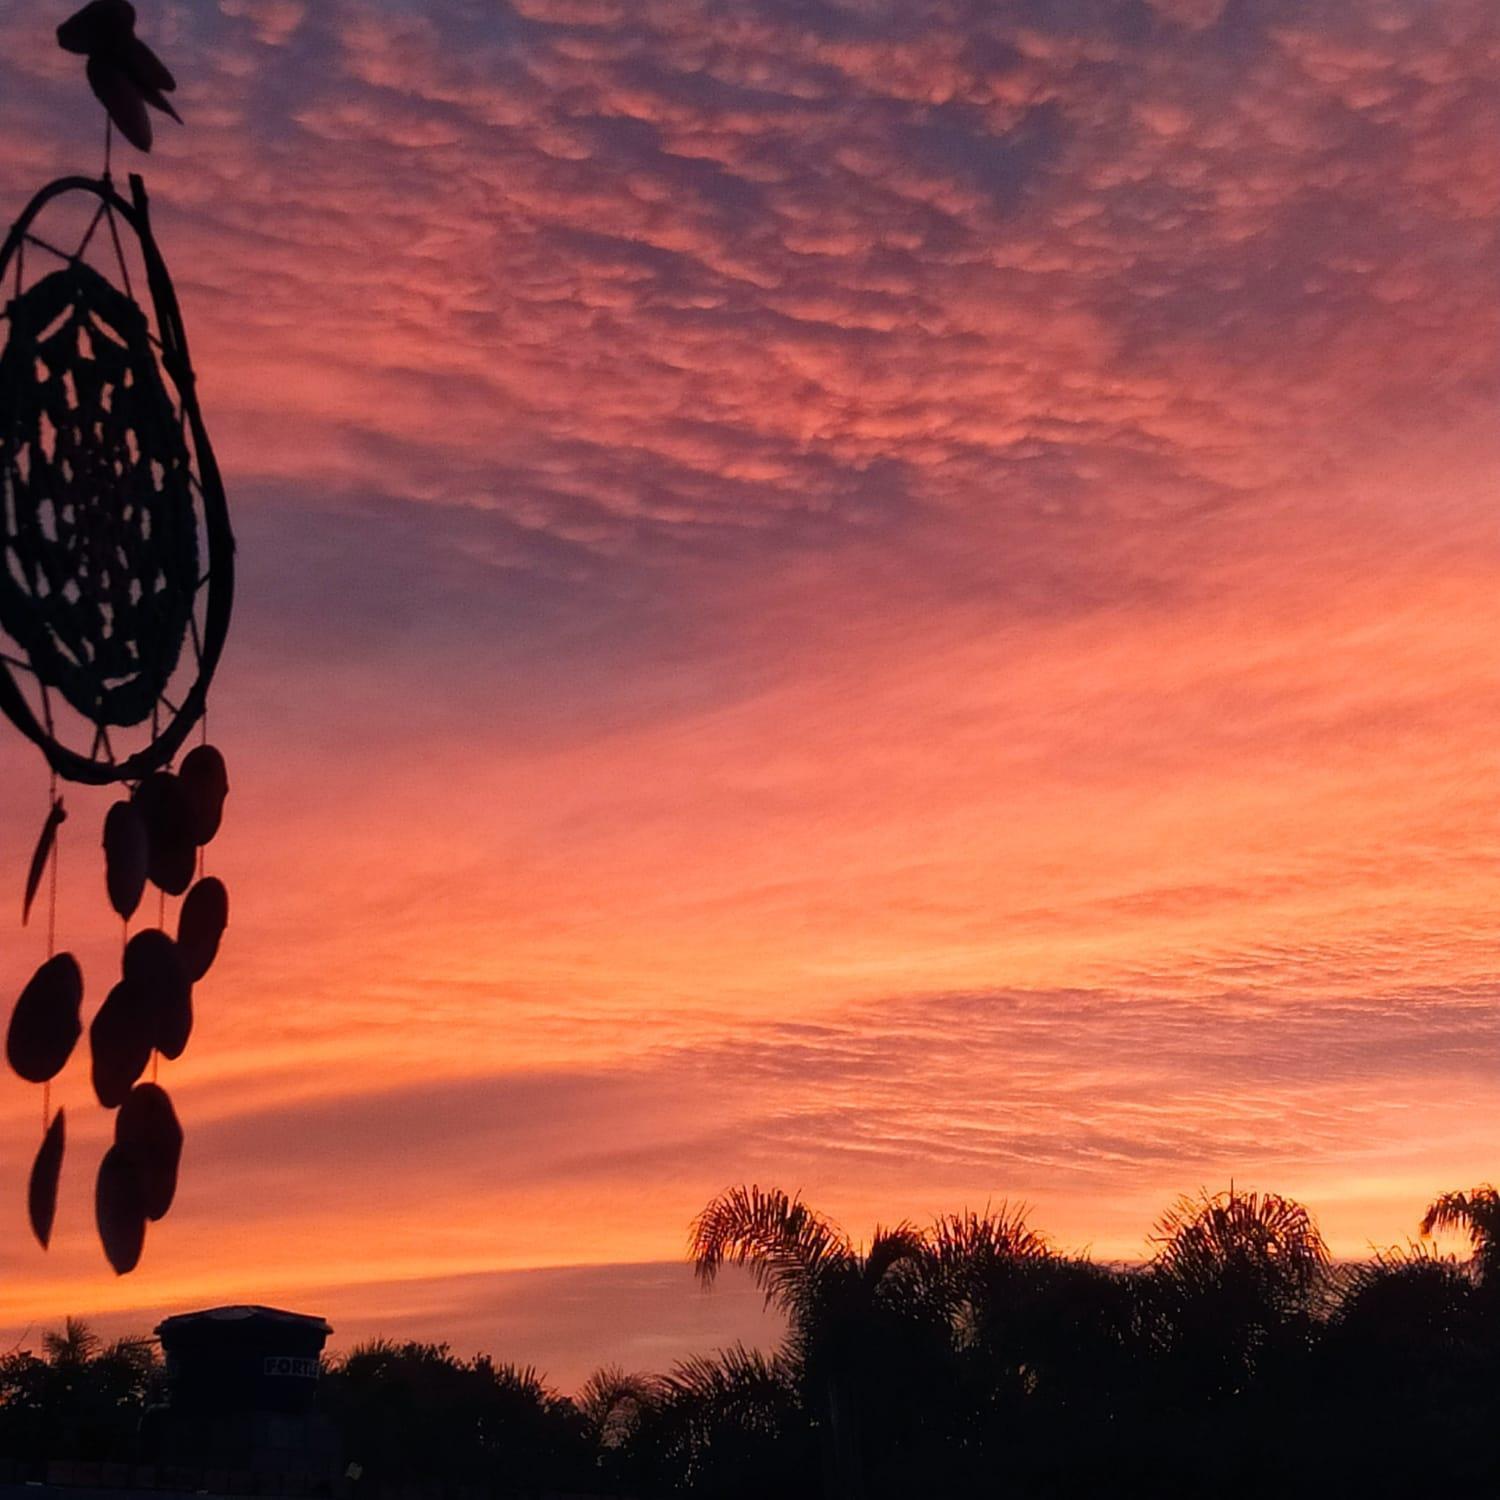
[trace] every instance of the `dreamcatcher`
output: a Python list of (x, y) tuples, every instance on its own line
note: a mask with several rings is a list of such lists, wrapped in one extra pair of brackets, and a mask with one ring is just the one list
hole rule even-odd
[[(200, 410), (178, 303), (152, 231), (143, 180), (132, 173), (128, 201), (116, 192), (110, 173), (110, 133), (115, 125), (141, 150), (152, 143), (145, 103), (165, 109), (172, 76), (134, 34), (134, 11), (124, 0), (96, 0), (58, 30), (63, 47), (88, 54), (88, 78), (110, 115), (102, 178), (65, 177), (41, 189), (10, 228), (0, 258), (0, 711), (42, 751), (51, 772), (50, 808), (25, 880), (23, 926), (47, 880), (46, 958), (14, 1006), (7, 1038), (7, 1060), (21, 1078), (43, 1087), (43, 1138), (28, 1181), (31, 1228), (45, 1249), (54, 1224), (66, 1138), (64, 1109), (52, 1110), (51, 1089), (82, 1037), (83, 973), (73, 954), (56, 951), (59, 832), (67, 817), (58, 780), (124, 791), (103, 817), (104, 897), (124, 924), (120, 973), (88, 1027), (93, 1091), (115, 1118), (114, 1142), (98, 1167), (94, 1211), (106, 1256), (120, 1275), (138, 1264), (148, 1223), (166, 1215), (175, 1193), (184, 1136), (169, 1095), (157, 1080), (158, 1058), (180, 1058), (192, 1033), (194, 988), (213, 964), (228, 918), (227, 892), (204, 868), (204, 850), (218, 830), (228, 786), (223, 756), (205, 741), (207, 699), (231, 613), (234, 545), (223, 488)], [(156, 924), (130, 931), (144, 901)], [(169, 932), (167, 898), (182, 898)]]

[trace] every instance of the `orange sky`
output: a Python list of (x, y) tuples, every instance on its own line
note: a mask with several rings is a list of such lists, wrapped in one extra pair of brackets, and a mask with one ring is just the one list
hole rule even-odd
[[(329, 1314), (341, 1337), (416, 1333), (542, 1365), (566, 1386), (606, 1359), (649, 1367), (763, 1326), (743, 1286), (699, 1298), (680, 1262), (688, 1219), (715, 1190), (743, 1179), (798, 1188), (852, 1227), (1021, 1197), (1062, 1245), (1131, 1257), (1175, 1193), (1237, 1181), (1304, 1196), (1340, 1253), (1407, 1238), (1432, 1194), (1494, 1176), (1497, 1035), (1500, 357), (1500, 17), (1486, 0), (1077, 0), (1072, 5), (674, 0), (318, 0), (141, 4), (142, 28), (180, 72), (186, 131), (166, 125), (148, 173), (240, 531), (242, 598), (212, 713), (235, 787), (212, 867), (231, 887), (234, 923), (186, 1058), (162, 1072), (189, 1131), (181, 1197), (132, 1278), (111, 1278), (90, 1229), (91, 1176), (105, 1131), (81, 1052), (61, 1085), (73, 1136), (55, 1249), (45, 1257), (20, 1229), (40, 1103), (15, 1079), (0, 1089), (0, 1192), (16, 1227), (0, 1264), (0, 1327), (13, 1337), (74, 1312), (126, 1328), (205, 1301), (268, 1301)], [(0, 204), (98, 158), (99, 121), (46, 6), (0, 10)], [(79, 791), (64, 835), (61, 927), (101, 1000), (115, 952), (95, 843), (107, 799)], [(47, 787), (38, 758), (9, 735), (0, 746), (0, 830), (18, 894)], [(18, 926), (0, 952), (0, 981), (18, 990), (43, 952)]]

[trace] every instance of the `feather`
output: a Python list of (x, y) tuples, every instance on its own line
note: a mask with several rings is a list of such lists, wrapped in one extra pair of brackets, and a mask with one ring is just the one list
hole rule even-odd
[(54, 800), (35, 849), (28, 874), (23, 905), (23, 926), (28, 923), (31, 911), (47, 862), (53, 851), (58, 829), (67, 816), (62, 800), (58, 798)]
[(144, 99), (135, 83), (116, 62), (96, 54), (89, 57), (86, 70), (90, 85), (116, 126), (130, 143), (143, 152), (149, 153), (154, 137)]
[(42, 1247), (48, 1249), (55, 1220), (59, 1181), (65, 1147), (65, 1112), (60, 1109), (50, 1124), (33, 1165), (28, 1184), (28, 1213), (33, 1233)]
[(164, 94), (156, 90), (147, 89), (142, 91), (143, 98), (150, 105), (169, 116), (180, 125), (184, 123), (180, 115)]
[(93, 0), (57, 28), (58, 44), (65, 50), (78, 54), (90, 55), (122, 47), (128, 43), (132, 35), (136, 17), (133, 6), (126, 0)]
[(152, 92), (173, 92), (176, 88), (175, 77), (150, 47), (140, 39), (132, 37), (123, 51), (123, 62), (125, 69), (131, 78), (149, 99)]

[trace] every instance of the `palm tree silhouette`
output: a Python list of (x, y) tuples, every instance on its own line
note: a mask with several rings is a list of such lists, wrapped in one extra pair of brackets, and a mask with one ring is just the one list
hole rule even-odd
[(1158, 1222), (1152, 1237), (1156, 1252), (1143, 1287), (1157, 1350), (1168, 1358), (1174, 1379), (1196, 1399), (1240, 1393), (1267, 1360), (1285, 1355), (1307, 1343), (1329, 1287), (1329, 1251), (1305, 1207), (1276, 1193), (1243, 1192), (1232, 1187), (1226, 1192), (1181, 1198)]
[(766, 1301), (788, 1317), (791, 1341), (823, 1419), (824, 1464), (830, 1492), (849, 1500), (862, 1500), (864, 1489), (859, 1421), (862, 1390), (874, 1364), (871, 1345), (881, 1305), (916, 1296), (916, 1279), (901, 1277), (901, 1269), (921, 1263), (928, 1250), (922, 1235), (908, 1224), (876, 1230), (867, 1250), (855, 1244), (840, 1227), (783, 1190), (741, 1186), (717, 1196), (694, 1221), (689, 1240), (698, 1278), (709, 1287), (724, 1264), (747, 1268)]
[(1421, 1245), (1378, 1251), (1371, 1261), (1348, 1268), (1342, 1279), (1341, 1294), (1329, 1322), (1325, 1353), (1346, 1366), (1340, 1373), (1340, 1385), (1358, 1387), (1376, 1382), (1408, 1391), (1426, 1384), (1447, 1386), (1455, 1366), (1471, 1363), (1472, 1315), (1476, 1284), (1466, 1265)]
[(55, 1367), (80, 1367), (88, 1364), (101, 1350), (101, 1340), (84, 1320), (69, 1316), (65, 1320), (63, 1330), (47, 1330), (43, 1336), (43, 1349), (48, 1363)]
[(1455, 1231), (1463, 1234), (1470, 1244), (1481, 1283), (1494, 1290), (1500, 1290), (1500, 1193), (1492, 1185), (1484, 1184), (1469, 1191), (1455, 1191), (1444, 1193), (1429, 1206), (1420, 1225), (1422, 1235), (1426, 1238), (1439, 1231)]
[(1049, 1242), (1027, 1224), (1027, 1208), (1003, 1203), (980, 1214), (970, 1211), (938, 1217), (925, 1235), (924, 1279), (943, 1305), (959, 1345), (985, 1341), (992, 1325), (1010, 1299), (1023, 1269), (1052, 1259)]
[(723, 1500), (758, 1500), (770, 1493), (794, 1498), (816, 1493), (811, 1437), (799, 1392), (799, 1372), (790, 1358), (734, 1346), (710, 1357), (696, 1356), (683, 1360), (657, 1382), (656, 1399), (642, 1414), (640, 1447), (669, 1489), (682, 1489)]
[(600, 1451), (617, 1450), (626, 1446), (638, 1431), (645, 1413), (659, 1401), (660, 1383), (654, 1376), (627, 1372), (619, 1365), (608, 1365), (596, 1370), (573, 1397), (574, 1403), (587, 1423), (590, 1439)]

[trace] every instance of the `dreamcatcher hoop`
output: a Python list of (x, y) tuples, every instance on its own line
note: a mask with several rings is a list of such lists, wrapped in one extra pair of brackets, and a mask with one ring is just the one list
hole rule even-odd
[[(175, 409), (179, 433), (166, 435), (181, 448), (181, 473), (167, 476), (181, 485), (193, 529), (201, 512), (203, 554), (181, 537), (175, 555), (179, 594), (184, 568), (194, 572), (181, 621), (153, 619), (156, 627), (169, 633), (175, 623), (196, 659), (196, 676), (178, 704), (165, 696), (169, 670), (154, 685), (154, 700), (146, 712), (114, 721), (126, 725), (150, 720), (151, 742), (123, 759), (116, 759), (104, 717), (96, 718), (94, 741), (87, 755), (64, 743), (56, 731), (49, 692), (60, 690), (20, 641), (29, 661), (0, 652), (0, 709), (42, 751), (53, 770), (66, 779), (90, 785), (140, 781), (169, 765), (205, 712), (209, 687), (219, 664), (232, 612), (235, 546), (222, 480), (196, 396), (196, 383), (176, 292), (151, 228), (147, 195), (140, 175), (130, 174), (131, 200), (120, 197), (107, 173), (101, 180), (69, 175), (42, 187), (16, 221), (0, 250), (0, 289), (14, 279), (14, 297), (0, 314), (6, 320), (19, 305), (27, 251), (53, 257), (73, 279), (57, 289), (60, 304), (73, 292), (103, 300), (116, 289), (83, 259), (100, 226), (108, 227), (125, 285), (118, 322), (125, 322), (135, 302), (116, 220), (122, 220), (135, 236), (144, 264), (155, 328), (141, 315), (139, 329), (132, 324), (123, 357), (136, 359), (125, 381), (166, 377), (172, 389), (157, 392)], [(46, 208), (73, 193), (97, 200), (79, 247), (70, 254), (37, 235), (33, 228)], [(39, 715), (16, 673), (29, 673), (41, 687), (42, 709)], [(135, 520), (141, 545), (160, 548), (149, 516)], [(76, 564), (79, 546), (98, 546), (97, 537), (67, 537), (73, 549), (64, 567)], [(59, 540), (34, 528), (37, 548), (61, 552)], [(120, 609), (141, 612), (139, 593), (117, 598)], [(150, 355), (150, 369), (138, 369), (143, 350)], [(203, 595), (203, 621), (200, 629), (196, 611)], [(51, 527), (60, 530), (60, 518), (53, 513)], [(52, 654), (66, 665), (67, 651)], [(106, 337), (120, 337), (117, 330), (105, 328)], [(149, 391), (142, 409), (154, 407)], [(75, 705), (82, 718), (96, 717)]]

